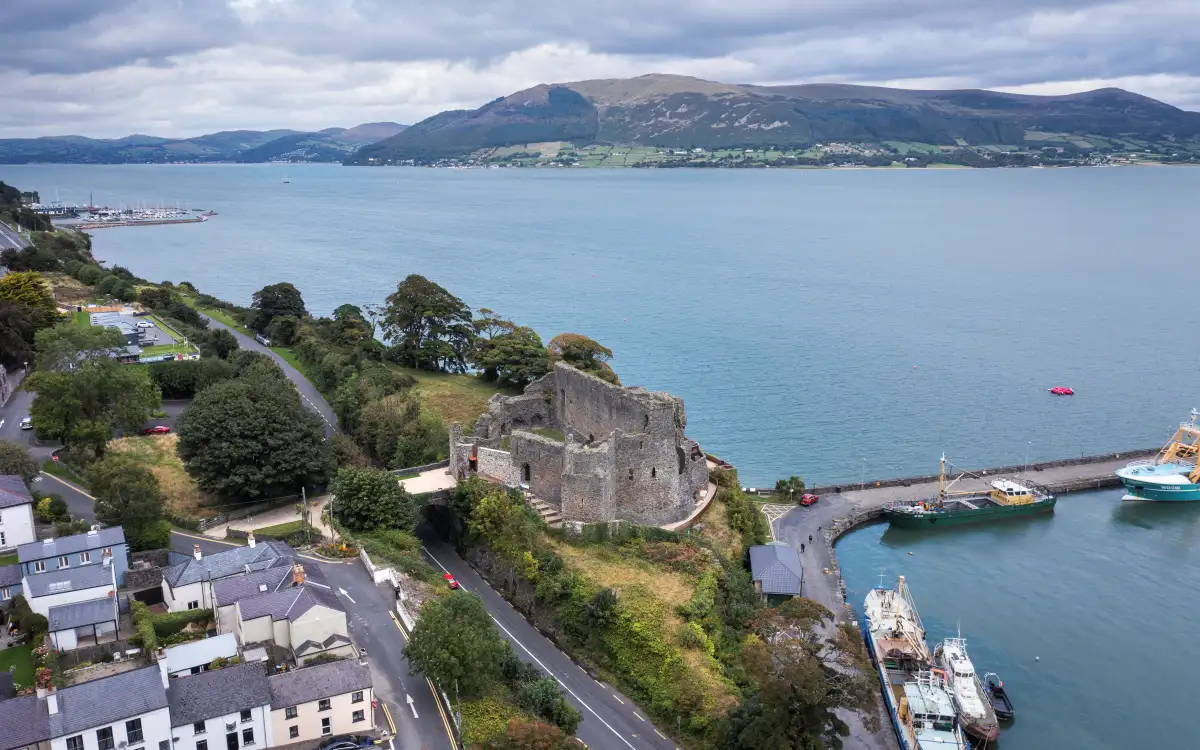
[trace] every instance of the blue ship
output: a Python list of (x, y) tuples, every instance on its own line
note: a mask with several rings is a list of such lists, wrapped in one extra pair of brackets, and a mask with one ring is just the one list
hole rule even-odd
[(1200, 501), (1200, 469), (1197, 465), (1197, 458), (1200, 451), (1200, 426), (1197, 422), (1200, 412), (1193, 408), (1190, 421), (1181, 423), (1173, 437), (1154, 459), (1135, 461), (1115, 472), (1127, 489), (1127, 493), (1123, 499), (1168, 502), (1185, 502)]

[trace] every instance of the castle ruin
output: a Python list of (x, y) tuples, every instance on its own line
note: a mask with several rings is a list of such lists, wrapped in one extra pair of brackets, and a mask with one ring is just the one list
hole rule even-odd
[(509, 486), (518, 486), (553, 508), (568, 522), (594, 522), (620, 519), (648, 525), (670, 524), (688, 517), (707, 484), (706, 459), (698, 444), (684, 435), (686, 420), (683, 399), (637, 387), (616, 386), (561, 362), (551, 372), (529, 385), (519, 397), (493, 396), (471, 435), (465, 435), (458, 424), (450, 426), (450, 473), (460, 481), (476, 473)]

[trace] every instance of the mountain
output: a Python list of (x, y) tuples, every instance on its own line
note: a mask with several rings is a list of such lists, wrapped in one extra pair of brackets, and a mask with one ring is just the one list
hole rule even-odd
[(240, 162), (293, 161), (341, 162), (363, 143), (384, 139), (401, 132), (405, 126), (394, 123), (367, 123), (350, 128), (329, 128), (315, 133), (284, 129), (264, 131), (248, 130), (223, 131), (184, 139), (166, 138), (136, 134), (116, 139), (93, 139), (74, 135), (24, 139), (0, 139), (0, 164), (45, 163), (92, 163), (96, 164), (236, 161)]
[(495, 100), (477, 109), (441, 112), (393, 136), (359, 150), (345, 163), (360, 164), (463, 157), (478, 149), (553, 141), (691, 148), (773, 146), (792, 149), (829, 141), (867, 142), (908, 141), (940, 145), (1021, 144), (1047, 133), (1168, 139), (1200, 137), (1200, 113), (1185, 111), (1133, 92), (1110, 88), (1063, 96), (1031, 96), (980, 90), (925, 91), (838, 84), (774, 86), (734, 85), (675, 75), (653, 74), (630, 79), (595, 80), (538, 86)]

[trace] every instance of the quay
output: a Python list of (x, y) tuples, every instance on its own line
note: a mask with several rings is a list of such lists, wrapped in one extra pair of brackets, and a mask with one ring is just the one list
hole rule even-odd
[(93, 230), (114, 227), (143, 226), (173, 224), (196, 223), (206, 221), (206, 217), (199, 216), (174, 219), (135, 220), (103, 222), (63, 223), (61, 227), (80, 231), (87, 230)]

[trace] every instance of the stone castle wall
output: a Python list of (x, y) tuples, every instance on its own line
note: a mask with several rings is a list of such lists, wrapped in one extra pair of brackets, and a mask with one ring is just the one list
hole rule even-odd
[(614, 478), (617, 471), (615, 461), (616, 451), (606, 442), (593, 447), (576, 444), (568, 444), (564, 452), (562, 503), (561, 511), (564, 518), (572, 521), (591, 522), (611, 520), (617, 517), (616, 491)]
[(511, 439), (511, 459), (517, 474), (535, 496), (551, 505), (561, 509), (561, 498), (564, 467), (564, 457), (565, 445), (558, 441), (528, 432), (514, 432)]

